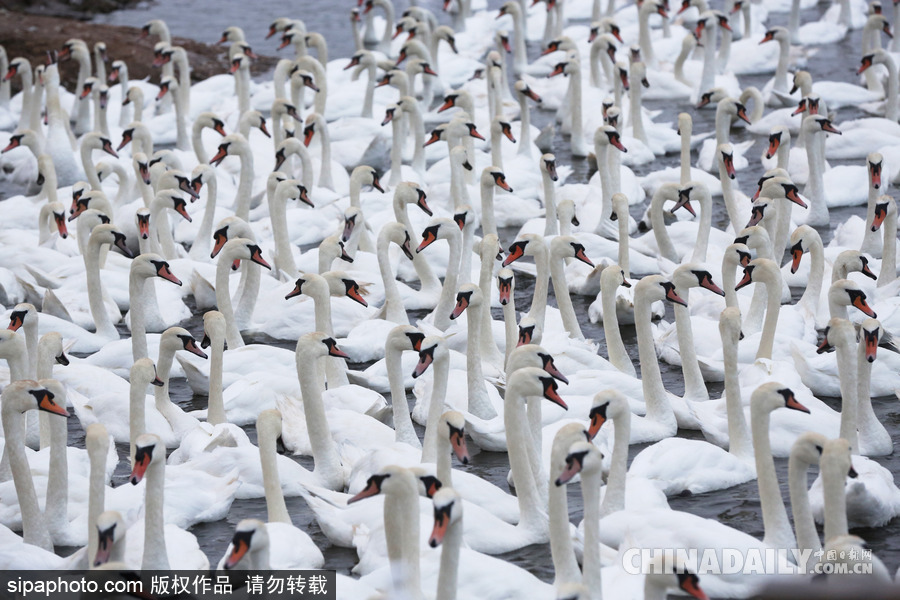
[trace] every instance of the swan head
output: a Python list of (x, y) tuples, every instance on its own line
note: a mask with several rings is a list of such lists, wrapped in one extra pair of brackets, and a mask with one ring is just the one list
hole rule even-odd
[[(280, 180), (276, 186), (275, 196), (284, 202), (289, 199), (298, 200), (315, 209), (315, 205), (309, 197), (307, 188), (298, 180), (290, 179)], [(352, 262), (351, 258), (348, 262)]]
[(417, 378), (424, 374), (428, 367), (437, 360), (444, 359), (449, 357), (449, 351), (447, 347), (445, 338), (437, 335), (424, 337), (420, 343), (419, 351), (419, 359), (412, 374), (412, 378)]
[(624, 270), (616, 264), (610, 264), (604, 268), (601, 274), (601, 290), (605, 286), (612, 290), (619, 286), (630, 288), (632, 285), (625, 276)]
[(152, 359), (145, 357), (134, 362), (130, 370), (129, 380), (133, 386), (143, 389), (149, 384), (159, 387), (166, 385), (158, 376), (156, 367)]
[(146, 433), (139, 436), (135, 441), (135, 453), (134, 462), (130, 479), (131, 485), (136, 485), (142, 481), (151, 465), (165, 464), (165, 447), (158, 435)]
[(457, 318), (470, 306), (477, 308), (481, 308), (483, 297), (478, 285), (471, 283), (467, 283), (460, 287), (456, 297), (456, 304), (450, 316), (451, 321)]
[(791, 273), (796, 273), (799, 267), (803, 254), (810, 251), (813, 246), (821, 247), (822, 243), (819, 234), (813, 228), (806, 225), (800, 225), (792, 234), (790, 240), (791, 246), (790, 251), (792, 258)]
[(422, 348), (422, 344), (426, 336), (417, 328), (410, 325), (398, 325), (389, 332), (386, 342), (386, 347), (396, 351), (405, 351), (410, 350), (420, 352)]
[(169, 263), (159, 255), (154, 253), (146, 253), (138, 256), (131, 262), (130, 269), (131, 274), (137, 277), (144, 279), (152, 277), (158, 277), (180, 286), (183, 284), (171, 271)]
[(204, 336), (201, 342), (201, 347), (205, 349), (211, 346), (213, 340), (225, 340), (227, 326), (225, 318), (223, 314), (216, 310), (210, 310), (203, 314), (204, 332)]
[(557, 487), (564, 485), (570, 481), (580, 473), (599, 473), (602, 468), (602, 454), (598, 448), (590, 442), (581, 440), (576, 442), (571, 446), (565, 459), (565, 467), (560, 475), (554, 482)]
[(539, 345), (535, 344), (524, 344), (516, 347), (512, 352), (510, 352), (506, 371), (512, 372), (520, 368), (527, 367), (535, 367), (543, 369), (548, 374), (559, 381), (568, 384), (568, 380), (556, 366), (552, 356), (548, 351)]
[(349, 356), (339, 348), (336, 341), (327, 334), (320, 332), (311, 332), (300, 337), (298, 340), (296, 353), (298, 362), (301, 360), (305, 361), (309, 358), (315, 359), (326, 356), (341, 358), (349, 358)]
[(595, 155), (600, 156), (602, 146), (606, 145), (611, 146), (626, 154), (628, 149), (621, 143), (621, 136), (617, 129), (611, 125), (602, 125), (596, 129), (594, 136)]
[[(570, 198), (565, 198), (560, 200), (557, 206), (557, 212), (558, 218), (561, 224), (567, 222), (571, 223), (572, 226), (578, 227), (580, 223), (577, 217), (574, 201)], [(614, 208), (616, 205), (616, 195), (620, 196), (625, 199), (626, 205), (627, 207), (627, 198), (622, 194), (616, 193), (612, 197)], [(618, 219), (616, 218), (611, 216), (612, 221)]]
[(462, 464), (467, 465), (470, 459), (465, 439), (465, 419), (463, 415), (456, 411), (448, 411), (441, 415), (439, 423), (439, 434), (449, 441), (453, 453)]
[(203, 352), (192, 335), (186, 329), (179, 327), (171, 327), (163, 332), (160, 341), (161, 352), (164, 345), (169, 350), (173, 352), (180, 350), (184, 350), (204, 359), (208, 358), (207, 354)]
[(110, 559), (114, 545), (125, 537), (127, 527), (121, 514), (117, 511), (110, 510), (102, 513), (97, 517), (96, 524), (98, 536), (98, 544), (97, 551), (93, 560), (92, 566), (97, 567), (107, 563)]
[(739, 283), (735, 286), (735, 290), (739, 290), (751, 283), (761, 282), (769, 286), (774, 286), (777, 284), (780, 288), (781, 277), (780, 270), (777, 265), (773, 260), (766, 258), (758, 258), (751, 261), (743, 270), (743, 276)]
[(815, 114), (811, 114), (803, 119), (803, 122), (801, 127), (802, 131), (808, 135), (813, 135), (819, 132), (827, 132), (841, 135), (841, 131), (834, 127), (834, 126), (829, 118), (823, 115)]
[(238, 260), (249, 260), (267, 269), (271, 270), (271, 266), (263, 259), (261, 248), (250, 239), (240, 237), (229, 240), (222, 248), (222, 256), (228, 257), (227, 259), (221, 258), (218, 260), (228, 262), (230, 261), (233, 267)]
[(533, 317), (526, 316), (521, 319), (518, 326), (517, 348), (519, 346), (535, 343), (536, 344), (540, 342), (541, 336), (541, 331), (538, 327)]
[(216, 179), (216, 172), (209, 164), (198, 164), (191, 172), (190, 186), (198, 195), (204, 184)]
[(759, 43), (760, 45), (771, 41), (776, 41), (780, 43), (790, 43), (791, 37), (790, 31), (787, 28), (779, 26), (775, 26), (766, 31), (763, 38)]
[(778, 382), (770, 381), (758, 386), (753, 392), (751, 396), (751, 404), (752, 412), (770, 412), (778, 408), (786, 408), (802, 412), (809, 413), (809, 409), (802, 404), (797, 400), (793, 391), (782, 384)]
[(568, 410), (567, 404), (557, 392), (558, 385), (554, 378), (548, 374), (543, 369), (535, 367), (524, 367), (515, 371), (507, 377), (507, 398), (543, 397), (566, 410)]
[(40, 148), (39, 141), (34, 131), (29, 129), (25, 129), (11, 135), (7, 146), (0, 153), (5, 153), (21, 146), (28, 146), (34, 148)]
[(506, 306), (512, 299), (514, 288), (514, 272), (508, 268), (503, 268), (498, 272), (497, 279), (498, 283), (499, 299), (501, 305)]
[(701, 94), (700, 99), (696, 107), (697, 108), (702, 108), (709, 105), (714, 105), (718, 106), (718, 103), (724, 99), (728, 98), (728, 93), (724, 88), (716, 87)]
[(870, 180), (870, 184), (875, 190), (880, 189), (883, 163), (883, 157), (880, 153), (874, 152), (867, 155), (867, 164)]
[(49, 332), (40, 337), (38, 348), (39, 356), (48, 356), (53, 358), (57, 364), (64, 366), (68, 366), (69, 360), (65, 353), (62, 337), (58, 332)]
[(867, 362), (872, 363), (876, 357), (878, 345), (882, 334), (881, 323), (877, 319), (869, 318), (864, 321), (861, 325), (862, 341), (864, 347), (864, 351)]
[(89, 239), (89, 244), (93, 246), (99, 247), (104, 244), (109, 244), (119, 249), (127, 258), (133, 258), (133, 255), (127, 245), (125, 235), (115, 229), (112, 224), (101, 224), (94, 227)]
[(871, 231), (875, 232), (880, 228), (889, 214), (896, 215), (896, 204), (892, 197), (887, 195), (883, 195), (877, 199), (871, 227)]
[(417, 494), (418, 486), (414, 474), (407, 468), (395, 465), (386, 466), (380, 473), (371, 475), (362, 491), (350, 498), (346, 503), (351, 504), (372, 496), (383, 494), (389, 495), (409, 493)]
[(834, 478), (844, 481), (846, 477), (856, 478), (858, 475), (852, 464), (852, 448), (850, 443), (845, 439), (841, 438), (837, 438), (826, 441), (822, 453), (820, 460), (820, 468), (822, 473), (823, 481), (827, 478)]
[(482, 186), (489, 189), (495, 185), (499, 188), (511, 193), (513, 190), (506, 181), (506, 176), (500, 168), (494, 166), (484, 167), (482, 172), (481, 181)]
[(223, 565), (226, 570), (234, 569), (244, 557), (251, 553), (269, 548), (269, 539), (266, 524), (256, 519), (245, 519), (238, 523), (230, 547), (230, 551)]
[(457, 523), (462, 519), (463, 507), (462, 499), (456, 491), (449, 487), (443, 487), (433, 496), (434, 512), (434, 526), (428, 542), (430, 547), (435, 548), (442, 543), (451, 524)]
[(823, 339), (817, 349), (817, 354), (822, 354), (834, 347), (840, 346), (846, 348), (856, 343), (856, 331), (855, 327), (849, 320), (838, 317), (830, 319), (824, 331)]
[(455, 220), (443, 217), (432, 220), (432, 224), (422, 231), (422, 240), (415, 252), (419, 253), (439, 239), (456, 240), (458, 243), (461, 238), (461, 228)]
[(611, 419), (614, 421), (621, 419), (630, 417), (630, 407), (627, 399), (620, 391), (613, 389), (609, 389), (599, 392), (594, 396), (591, 409), (589, 413), (589, 426), (587, 430), (587, 435), (590, 440), (594, 439), (607, 420)]
[(8, 330), (15, 332), (27, 323), (30, 324), (37, 324), (38, 314), (36, 307), (30, 303), (20, 303), (15, 306), (10, 314), (9, 320)]
[(268, 130), (265, 117), (257, 110), (251, 110), (241, 114), (240, 125), (238, 126), (243, 126), (245, 122), (250, 127), (256, 127), (268, 138), (272, 137)]
[(401, 182), (395, 187), (394, 198), (394, 204), (398, 207), (402, 207), (406, 204), (414, 204), (429, 216), (433, 216), (433, 213), (426, 201), (427, 196), (423, 189), (417, 183), (411, 182)]
[(666, 300), (675, 304), (679, 304), (686, 307), (687, 304), (677, 293), (675, 284), (659, 275), (652, 275), (642, 278), (635, 286), (635, 296), (640, 295), (647, 298), (650, 303), (662, 300)]
[[(229, 155), (238, 155), (249, 149), (245, 137), (239, 134), (229, 134), (223, 138), (223, 140), (218, 147), (217, 153), (211, 158), (209, 164), (217, 166)], [(278, 170), (278, 163), (274, 170)], [(293, 140), (293, 138), (288, 139)]]
[(527, 233), (520, 236), (507, 248), (507, 258), (503, 261), (502, 266), (506, 267), (525, 255), (547, 254), (549, 250), (544, 239), (540, 234), (532, 233)]
[(554, 154), (550, 153), (544, 153), (541, 157), (539, 164), (542, 174), (546, 174), (549, 179), (554, 182), (558, 181), (556, 158)]
[(270, 24), (266, 39), (270, 38), (279, 32), (283, 31), (287, 28), (292, 24), (292, 19), (285, 17), (281, 17), (276, 19)]
[(228, 26), (223, 32), (221, 37), (216, 44), (220, 44), (228, 42), (240, 42), (245, 40), (245, 35), (243, 30), (237, 26)]
[(741, 313), (739, 307), (727, 307), (720, 313), (719, 324), (720, 335), (723, 341), (733, 345), (744, 338), (744, 334), (741, 330)]
[(563, 236), (557, 236), (552, 239), (550, 243), (550, 253), (555, 259), (574, 258), (594, 269), (595, 265), (587, 255), (585, 247), (572, 236), (565, 235)]
[(828, 441), (827, 437), (817, 432), (809, 431), (798, 436), (791, 449), (790, 458), (791, 462), (798, 461), (806, 466), (820, 463), (819, 462), (825, 446)]
[(369, 306), (363, 295), (367, 292), (368, 284), (362, 284), (351, 278), (346, 272), (333, 270), (322, 274), (328, 285), (330, 296), (341, 297), (345, 296), (365, 307)]
[[(234, 239), (243, 238), (252, 241), (256, 238), (249, 226), (244, 220), (237, 217), (227, 217), (219, 222), (217, 229), (213, 232), (213, 248), (209, 258), (216, 258), (228, 242)], [(236, 253), (243, 254), (237, 244), (232, 246)], [(235, 262), (239, 261), (243, 256), (237, 258)]]
[(693, 287), (698, 287), (706, 289), (720, 296), (724, 297), (725, 293), (713, 280), (711, 273), (704, 267), (697, 263), (685, 263), (676, 268), (672, 276), (672, 281), (676, 284), (676, 288), (689, 289)]
[(865, 293), (857, 283), (848, 279), (841, 279), (833, 283), (829, 289), (828, 295), (829, 303), (833, 303), (839, 306), (853, 306), (871, 318), (877, 318), (876, 314), (867, 303), (867, 297)]

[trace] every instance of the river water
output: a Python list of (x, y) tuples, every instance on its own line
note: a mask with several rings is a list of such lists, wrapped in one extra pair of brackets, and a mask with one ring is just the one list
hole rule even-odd
[[(105, 22), (139, 27), (152, 17), (166, 19), (172, 34), (214, 44), (228, 25), (242, 25), (251, 46), (259, 53), (274, 55), (277, 42), (264, 39), (270, 22), (280, 16), (302, 17), (310, 31), (319, 31), (328, 39), (330, 57), (349, 56), (354, 49), (349, 35), (347, 13), (352, 3), (348, 0), (330, 4), (316, 0), (296, 0), (290, 3), (273, 0), (246, 2), (218, 0), (211, 11), (209, 2), (186, 0), (162, 0), (97, 18)], [(761, 539), (763, 531), (756, 481), (724, 490), (691, 497), (670, 498), (670, 507), (712, 518)], [(860, 55), (860, 30), (854, 30), (841, 42), (814, 48), (816, 53), (810, 57), (806, 68), (817, 78), (854, 82)], [(237, 523), (245, 517), (265, 518), (264, 499), (235, 501), (227, 520), (192, 528), (213, 564), (222, 556)], [(305, 528), (324, 551), (327, 567), (346, 573), (356, 561), (353, 550), (331, 547), (301, 498), (286, 499), (295, 525)], [(855, 530), (892, 572), (900, 565), (900, 529), (897, 520), (882, 528)], [(549, 582), (553, 579), (549, 545), (536, 545), (502, 556)], [(689, 109), (694, 119), (694, 133), (713, 130), (714, 110), (692, 110), (687, 104), (664, 101), (645, 101), (649, 108), (662, 111), (656, 122), (673, 122), (678, 112)], [(764, 150), (765, 138), (751, 136), (743, 127), (732, 129), (732, 143), (753, 139), (758, 141), (746, 156), (752, 157), (750, 167), (738, 173), (736, 184), (749, 194), (763, 170), (757, 158)], [(506, 454), (483, 452), (475, 454), (469, 468), (504, 488), (508, 465)], [(572, 164), (575, 173), (567, 180), (572, 184), (586, 181), (590, 170), (588, 160), (572, 158), (567, 139), (557, 135), (553, 149), (559, 164)], [(873, 399), (876, 414), (893, 434), (895, 445), (900, 445), (900, 415), (895, 397)], [(573, 297), (573, 302), (585, 336), (601, 341), (600, 355), (606, 355), (601, 328), (589, 322), (587, 310), (593, 298)], [(205, 397), (193, 397), (185, 381), (173, 381), (171, 388), (173, 399), (186, 409), (205, 407)], [(684, 391), (680, 370), (662, 362), (663, 379), (668, 390), (679, 395)], [(526, 276), (517, 276), (516, 296), (519, 307), (529, 306), (534, 282)], [(578, 484), (569, 486), (571, 518), (576, 523), (581, 520), (582, 506)], [(634, 169), (639, 176), (679, 162), (675, 154)], [(853, 214), (864, 215), (864, 207), (831, 210), (832, 226)], [(624, 340), (638, 369), (636, 342), (633, 327), (623, 327)], [(771, 75), (739, 77), (742, 85), (762, 87)], [(786, 499), (787, 459), (777, 459), (776, 465)], [(840, 109), (835, 122), (865, 116), (855, 108)], [(723, 205), (715, 202), (713, 224), (720, 226), (727, 221)], [(896, 455), (877, 459), (895, 474), (900, 468)], [(197, 336), (202, 336), (202, 322), (198, 314), (185, 326)], [(818, 18), (826, 7), (822, 5), (803, 13), (804, 21)], [(787, 14), (770, 14), (768, 25), (786, 25)], [(72, 442), (83, 446), (83, 434), (72, 419)], [(419, 2), (445, 19), (438, 0)], [(536, 111), (535, 123), (541, 127), (552, 117), (549, 112)], [(513, 240), (517, 230), (502, 230), (500, 239), (504, 246)], [(709, 384), (710, 396), (719, 397), (721, 384)], [(830, 228), (819, 229), (826, 245), (831, 237)], [(126, 472), (122, 468), (115, 477), (118, 484), (126, 482)], [(541, 51), (536, 44), (529, 44), (529, 57), (534, 57)], [(637, 219), (645, 209), (644, 205), (632, 207), (632, 213)], [(632, 457), (646, 446), (636, 444), (629, 449)], [(409, 4), (402, 0), (395, 2), (398, 14)], [(840, 399), (824, 399), (839, 411)], [(496, 8), (503, 2), (490, 0), (489, 7)], [(679, 432), (686, 437), (696, 436), (696, 432)], [(127, 447), (119, 451), (127, 460)], [(294, 343), (278, 344), (293, 349)], [(865, 164), (860, 160), (845, 164)], [(309, 467), (311, 461), (299, 459)], [(829, 161), (833, 166), (844, 161)], [(671, 3), (674, 13), (678, 3)]]

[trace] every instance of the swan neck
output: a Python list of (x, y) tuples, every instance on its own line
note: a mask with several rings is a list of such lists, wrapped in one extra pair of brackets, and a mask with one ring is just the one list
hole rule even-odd
[[(449, 471), (449, 452), (438, 452), (438, 446), (443, 446), (438, 434), (438, 423), (443, 410), (443, 400), (446, 395), (449, 377), (449, 354), (442, 353), (434, 360), (432, 387), (426, 425), (422, 447), (422, 463), (438, 463), (438, 477), (443, 482), (441, 470), (445, 466)], [(446, 454), (447, 464), (444, 465), (444, 454)]]
[(775, 469), (770, 443), (769, 432), (770, 414), (766, 409), (754, 411), (751, 409), (751, 426), (755, 456), (755, 461), (765, 534), (763, 543), (780, 548), (794, 548), (796, 543), (788, 519)]
[(229, 278), (231, 270), (232, 259), (228, 257), (220, 257), (217, 263), (216, 272), (216, 290), (215, 290), (217, 309), (222, 313), (226, 323), (226, 344), (232, 349), (244, 346), (244, 342), (235, 320), (234, 312), (229, 287)]
[(25, 417), (23, 413), (18, 413), (11, 407), (4, 405), (2, 413), (2, 422), (6, 438), (6, 443), (4, 449), (8, 459), (22, 516), (23, 541), (52, 552), (53, 546), (47, 527), (46, 522), (39, 507), (33, 481), (25, 453)]
[(145, 498), (144, 554), (141, 568), (147, 570), (169, 570), (169, 566), (164, 529), (164, 495), (165, 465), (164, 461), (152, 462), (146, 471)]
[(807, 464), (792, 454), (788, 462), (788, 470), (789, 492), (793, 519), (796, 532), (798, 546), (799, 550), (810, 550), (814, 552), (821, 549), (821, 543), (819, 539), (809, 502), (807, 486)]
[(651, 304), (643, 294), (636, 293), (634, 300), (635, 327), (638, 339), (639, 359), (641, 366), (643, 391), (647, 408), (647, 417), (654, 421), (670, 428), (673, 435), (677, 429), (675, 417), (663, 383), (651, 329)]
[(155, 296), (155, 288), (147, 283), (147, 279), (140, 275), (133, 268), (129, 276), (130, 320), (131, 337), (133, 358), (134, 362), (148, 356), (145, 317), (145, 294), (150, 293)]
[(306, 419), (315, 465), (314, 473), (320, 477), (325, 485), (331, 489), (342, 489), (344, 484), (341, 462), (335, 444), (332, 439), (320, 388), (317, 379), (317, 361), (302, 357), (298, 352), (296, 366), (303, 399), (303, 408)]

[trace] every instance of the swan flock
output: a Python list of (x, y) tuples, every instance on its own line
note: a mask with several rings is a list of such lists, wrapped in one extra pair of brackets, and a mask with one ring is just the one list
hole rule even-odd
[[(0, 569), (323, 569), (331, 546), (353, 549), (355, 565), (337, 576), (337, 598), (556, 598), (750, 598), (770, 586), (797, 586), (801, 597), (825, 580), (873, 590), (894, 584), (895, 575), (852, 529), (889, 533), (900, 513), (900, 492), (888, 467), (897, 422), (886, 411), (900, 396), (900, 281), (897, 277), (897, 204), (889, 191), (899, 175), (897, 4), (843, 0), (815, 12), (815, 2), (666, 0), (413, 1), (403, 12), (388, 0), (347, 0), (329, 9), (353, 37), (354, 55), (330, 59), (327, 39), (292, 16), (257, 25), (285, 57), (263, 78), (249, 75), (256, 54), (238, 25), (221, 32), (228, 57), (220, 75), (193, 81), (188, 56), (161, 19), (147, 22), (137, 35), (154, 41), (152, 80), (135, 80), (101, 40), (70, 39), (39, 64), (0, 52), (0, 306), (7, 329), (0, 331)], [(760, 503), (744, 530), (699, 515), (706, 494), (743, 485)], [(233, 502), (264, 497), (267, 513), (238, 522), (225, 554), (209, 555), (190, 528), (230, 518)], [(828, 81), (811, 60), (824, 44), (859, 43), (851, 81)], [(61, 82), (60, 61), (78, 64), (77, 82)], [(498, 453), (503, 469), (480, 467), (482, 453)], [(527, 570), (516, 554), (538, 544)], [(761, 90), (739, 79), (770, 74)]]

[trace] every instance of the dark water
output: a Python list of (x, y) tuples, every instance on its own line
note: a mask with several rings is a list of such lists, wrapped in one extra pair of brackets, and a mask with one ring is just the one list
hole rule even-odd
[[(346, 11), (352, 3), (346, 0), (336, 11), (318, 0), (297, 0), (289, 4), (273, 0), (246, 2), (218, 1), (213, 12), (206, 1), (164, 0), (102, 17), (105, 22), (139, 26), (153, 17), (166, 19), (173, 34), (215, 43), (228, 25), (242, 25), (255, 51), (272, 55), (277, 44), (263, 39), (272, 19), (290, 14), (303, 18), (309, 30), (322, 32), (328, 40), (330, 57), (348, 56), (354, 50), (347, 29)], [(756, 482), (752, 482), (728, 489), (693, 497), (670, 498), (672, 508), (712, 518), (761, 539), (763, 532)], [(839, 43), (818, 47), (806, 67), (816, 77), (852, 82), (859, 61), (860, 30), (855, 30)], [(192, 529), (213, 563), (223, 554), (237, 522), (246, 517), (259, 517), (265, 514), (264, 499), (235, 501), (226, 521), (196, 526)], [(327, 567), (347, 573), (356, 560), (354, 551), (330, 546), (301, 498), (286, 499), (296, 525), (305, 528), (324, 551)], [(857, 530), (892, 572), (900, 565), (900, 545), (896, 535), (900, 530), (896, 521), (882, 528)], [(547, 581), (553, 581), (549, 544), (530, 547), (502, 556)], [(684, 103), (646, 101), (649, 108), (663, 111), (657, 122), (673, 122), (680, 111), (689, 110), (694, 118), (694, 133), (713, 130), (715, 110), (693, 110)], [(509, 463), (505, 454), (483, 452), (473, 455), (471, 469), (504, 488)], [(591, 170), (588, 160), (571, 157), (568, 140), (557, 135), (553, 149), (560, 164), (571, 164), (575, 171), (569, 182), (585, 182)], [(894, 435), (895, 444), (900, 444), (900, 415), (895, 398), (877, 398), (873, 400), (876, 413)], [(747, 194), (764, 171), (755, 157), (761, 153), (765, 138), (757, 137), (757, 145), (747, 153), (751, 167), (739, 172), (735, 184)], [(586, 337), (603, 340), (601, 328), (589, 321), (586, 311), (593, 298), (573, 297), (573, 304)], [(205, 406), (205, 397), (192, 397), (186, 382), (173, 381), (170, 387), (173, 399), (186, 409)], [(676, 394), (684, 392), (680, 369), (662, 363), (662, 373), (667, 389)], [(533, 290), (533, 281), (521, 275), (517, 279), (517, 306), (528, 306)], [(671, 155), (634, 169), (639, 176), (678, 163), (678, 156)], [(569, 486), (570, 512), (575, 523), (581, 519), (582, 505), (578, 485)], [(832, 225), (843, 221), (851, 214), (863, 215), (863, 207), (831, 210)], [(623, 327), (624, 340), (637, 366), (636, 336), (632, 327)], [(771, 75), (739, 77), (743, 87), (754, 85), (761, 89)], [(854, 108), (840, 109), (835, 123), (864, 115)], [(726, 220), (724, 208), (718, 201), (714, 205), (714, 225), (723, 226)], [(742, 126), (732, 130), (732, 143), (753, 139)], [(202, 335), (202, 323), (199, 314), (184, 325), (196, 335)], [(83, 446), (83, 433), (72, 419), (71, 441)], [(896, 474), (900, 466), (895, 456), (877, 459)], [(786, 481), (787, 459), (776, 459), (776, 467), (781, 481)], [(533, 118), (540, 127), (549, 121), (552, 114), (538, 111)], [(786, 14), (770, 14), (768, 25), (786, 24)], [(804, 21), (818, 18), (824, 6), (803, 13)], [(419, 3), (439, 14), (441, 2), (432, 0)], [(500, 231), (503, 244), (511, 243), (516, 230)], [(721, 394), (721, 384), (709, 384), (712, 397)], [(831, 237), (831, 229), (819, 229), (826, 245)], [(639, 218), (646, 206), (632, 206), (632, 215)], [(125, 483), (126, 473), (120, 468), (115, 482)], [(529, 56), (536, 57), (540, 48), (530, 43)], [(864, 164), (860, 161), (834, 161), (830, 164)], [(629, 448), (632, 456), (644, 448), (643, 444)], [(398, 15), (408, 3), (400, 0), (397, 4)], [(833, 406), (839, 409), (839, 399), (826, 399)], [(490, 7), (500, 6), (500, 0), (489, 0)], [(679, 432), (687, 437), (697, 436), (696, 432)], [(127, 458), (127, 448), (120, 448), (120, 455)], [(294, 343), (276, 343), (293, 349)], [(607, 354), (603, 342), (599, 353)]]

